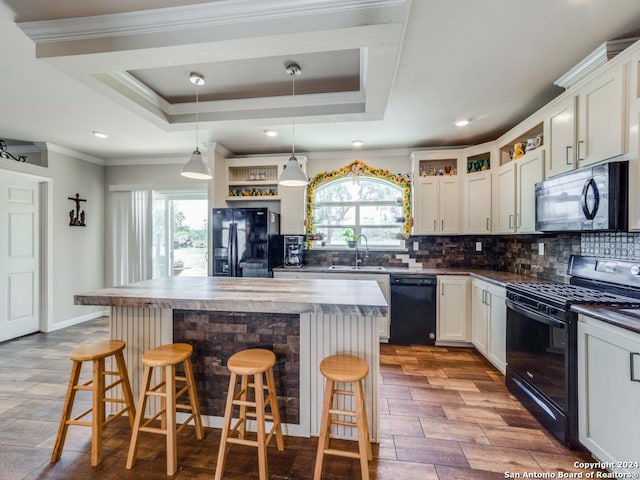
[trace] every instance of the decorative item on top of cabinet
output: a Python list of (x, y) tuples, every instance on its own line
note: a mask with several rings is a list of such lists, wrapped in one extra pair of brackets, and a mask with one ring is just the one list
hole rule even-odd
[(514, 160), (517, 160), (521, 158), (527, 153), (536, 149), (544, 146), (543, 123), (539, 123), (512, 140), (508, 144), (502, 145), (499, 149), (499, 166), (504, 165)]

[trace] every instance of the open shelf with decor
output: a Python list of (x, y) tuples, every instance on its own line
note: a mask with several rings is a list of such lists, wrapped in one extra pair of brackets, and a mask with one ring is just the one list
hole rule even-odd
[[(280, 156), (278, 157), (251, 157), (226, 159), (227, 185), (226, 201), (241, 201), (280, 200), (278, 179), (290, 157)], [(299, 161), (306, 171), (306, 157), (298, 157)]]
[(416, 160), (417, 168), (414, 173), (421, 177), (432, 176), (457, 175), (458, 171), (458, 160), (455, 156), (451, 158), (423, 159)]
[(499, 165), (501, 166), (523, 157), (527, 153), (536, 149), (544, 146), (543, 129), (543, 123), (539, 123), (533, 127), (512, 140), (510, 143), (503, 145), (499, 148)]
[(488, 151), (473, 155), (466, 158), (466, 173), (469, 174), (490, 170), (491, 166), (491, 152)]

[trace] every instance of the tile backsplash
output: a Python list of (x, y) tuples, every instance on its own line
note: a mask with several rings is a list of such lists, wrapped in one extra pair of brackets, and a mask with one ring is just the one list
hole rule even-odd
[[(407, 241), (409, 255), (428, 268), (463, 267), (495, 269), (566, 283), (569, 278), (566, 271), (570, 256), (575, 255), (597, 256), (609, 258), (640, 260), (640, 233), (559, 233), (557, 234), (483, 236), (412, 236)], [(355, 259), (355, 252), (351, 249), (317, 249), (306, 252), (305, 263), (310, 265), (353, 264)], [(394, 267), (403, 267), (402, 263), (394, 257), (397, 251), (385, 251), (371, 250), (366, 261), (368, 265), (380, 265)], [(481, 251), (476, 251), (477, 242), (481, 243)], [(412, 249), (415, 241), (418, 245), (418, 249)], [(545, 251), (540, 255), (540, 243)]]
[(583, 233), (581, 239), (581, 254), (587, 256), (593, 256), (633, 260), (640, 260), (640, 233), (630, 233), (623, 232), (619, 233)]

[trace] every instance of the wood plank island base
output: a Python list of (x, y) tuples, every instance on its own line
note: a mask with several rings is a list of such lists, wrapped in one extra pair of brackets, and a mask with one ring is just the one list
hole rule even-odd
[[(364, 359), (369, 367), (369, 374), (365, 381), (365, 393), (372, 441), (378, 442), (378, 397), (379, 351), (378, 324), (386, 316), (388, 307), (376, 281), (199, 277), (166, 277), (119, 287), (108, 288), (75, 296), (75, 304), (111, 307), (110, 338), (123, 340), (128, 344), (124, 354), (136, 399), (142, 375), (141, 357), (144, 352), (159, 345), (176, 342), (190, 343), (195, 349), (192, 359), (204, 425), (219, 428), (222, 424), (223, 408), (229, 377), (226, 362), (231, 355), (246, 348), (267, 348), (274, 351), (278, 360), (275, 369), (278, 398), (285, 434), (306, 437), (319, 435), (324, 382), (318, 367), (323, 358), (339, 353), (356, 355)], [(339, 438), (357, 439), (357, 433), (352, 427), (338, 427), (334, 433)]]

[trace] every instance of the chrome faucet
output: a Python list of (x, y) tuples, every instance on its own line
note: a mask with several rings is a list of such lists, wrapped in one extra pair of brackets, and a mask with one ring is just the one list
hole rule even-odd
[(356, 237), (355, 242), (356, 240), (355, 251), (355, 269), (357, 269), (359, 264), (363, 261), (362, 260), (358, 258), (358, 242), (360, 238), (363, 238), (365, 242), (365, 255), (364, 259), (368, 259), (368, 242), (367, 237), (363, 234), (361, 234)]

